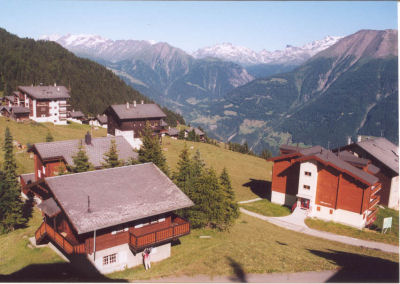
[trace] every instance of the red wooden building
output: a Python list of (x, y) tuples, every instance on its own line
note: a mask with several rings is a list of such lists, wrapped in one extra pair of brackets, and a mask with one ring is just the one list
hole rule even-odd
[(107, 273), (142, 264), (142, 257), (141, 252), (146, 248), (152, 247), (151, 261), (159, 261), (169, 257), (171, 253), (171, 241), (190, 233), (190, 226), (189, 222), (175, 214), (176, 210), (192, 206), (193, 202), (163, 173), (152, 163), (142, 164), (61, 176), (44, 178), (43, 189), (48, 192), (46, 198), (38, 207), (43, 211), (44, 221), (35, 233), (37, 243), (48, 241), (54, 242), (66, 255), (79, 254), (86, 255), (90, 262), (102, 273)]
[(123, 136), (111, 137), (104, 137), (92, 138), (89, 133), (85, 135), (85, 139), (68, 140), (51, 142), (36, 143), (28, 151), (33, 153), (34, 157), (34, 176), (33, 181), (31, 178), (29, 185), (24, 185), (28, 182), (24, 180), (23, 174), (21, 177), (22, 192), (25, 196), (25, 199), (30, 190), (36, 196), (40, 198), (42, 191), (43, 193), (42, 184), (44, 178), (54, 176), (59, 174), (61, 170), (65, 170), (68, 165), (74, 165), (73, 160), (73, 156), (78, 152), (78, 148), (81, 142), (83, 146), (91, 164), (97, 169), (103, 168), (104, 158), (104, 154), (109, 151), (111, 145), (111, 141), (115, 139), (119, 158), (125, 162), (127, 162), (131, 159), (137, 159), (138, 155), (129, 144)]
[(30, 118), (29, 119), (30, 110), (27, 108), (19, 106), (0, 106), (0, 112), (1, 116), (7, 117), (14, 120), (18, 122), (28, 121)]
[(143, 104), (145, 103), (137, 104), (135, 100), (132, 105), (128, 103), (121, 105), (112, 105), (107, 108), (104, 113), (107, 115), (107, 133), (112, 136), (119, 135), (123, 135), (133, 147), (138, 149), (142, 143), (140, 139), (147, 122), (150, 123), (154, 133), (158, 135), (167, 131), (168, 126), (165, 121), (166, 115), (156, 104)]
[(352, 157), (358, 157), (370, 161), (375, 168), (375, 172), (372, 173), (377, 177), (378, 177), (382, 185), (382, 190), (378, 194), (380, 197), (380, 204), (399, 211), (399, 149), (397, 145), (395, 145), (383, 137), (379, 137), (365, 140), (350, 144), (340, 148), (342, 152), (344, 149), (350, 153)]
[[(319, 146), (308, 148), (301, 148), (283, 145), (280, 156), (269, 159), (273, 164), (271, 202), (291, 206), (295, 203), (302, 208), (309, 210), (308, 216), (341, 223), (360, 228), (364, 227), (375, 220), (379, 198), (377, 194), (382, 188), (378, 178), (373, 175), (374, 167), (367, 161), (353, 156), (351, 163), (345, 158)], [(363, 167), (357, 167), (352, 164), (365, 163)]]

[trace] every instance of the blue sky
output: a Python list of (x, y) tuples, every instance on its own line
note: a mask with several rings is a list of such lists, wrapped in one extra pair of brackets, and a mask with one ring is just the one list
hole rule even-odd
[(397, 5), (396, 1), (380, 2), (273, 2), (256, 1), (252, 2), (191, 2), (180, 1), (176, 2), (112, 1), (21, 1), (0, 0), (0, 27), (19, 36), (37, 38), (45, 34), (96, 34), (113, 39), (136, 39), (164, 41), (189, 52), (200, 48), (218, 43), (227, 42), (251, 48), (256, 51), (282, 49), (288, 44), (298, 46), (329, 35), (349, 35), (361, 29), (397, 29)]

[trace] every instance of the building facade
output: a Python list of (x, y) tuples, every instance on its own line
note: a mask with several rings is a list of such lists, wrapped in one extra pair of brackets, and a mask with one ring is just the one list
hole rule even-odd
[(281, 149), (281, 155), (268, 160), (274, 162), (272, 177), (271, 196), (271, 202), (289, 206), (298, 206), (308, 211), (308, 216), (341, 223), (355, 227), (362, 228), (372, 223), (376, 218), (379, 197), (377, 193), (382, 189), (378, 178), (366, 169), (362, 170), (353, 166), (334, 153), (319, 146), (304, 149), (285, 145)]
[(29, 118), (38, 122), (50, 122), (56, 124), (67, 124), (67, 107), (69, 106), (68, 101), (70, 97), (69, 91), (66, 87), (53, 85), (55, 86), (18, 86), (18, 90), (13, 92), (13, 100), (11, 103), (11, 97), (8, 101), (8, 104), (12, 104), (12, 106), (18, 106), (30, 109)]
[(127, 103), (123, 105), (112, 105), (106, 109), (105, 113), (107, 116), (107, 131), (108, 135), (115, 136), (119, 135), (124, 136), (127, 140), (134, 148), (139, 149), (142, 143), (141, 138), (147, 122), (153, 128), (153, 133), (157, 135), (161, 135), (161, 132), (169, 126), (165, 122), (166, 114), (155, 104), (143, 104), (145, 103), (137, 104), (135, 100), (133, 104)]
[(171, 242), (190, 233), (190, 223), (172, 212), (176, 210), (192, 206), (193, 202), (163, 173), (152, 163), (135, 165), (54, 177), (45, 177), (44, 186), (48, 191), (48, 197), (38, 207), (43, 211), (44, 221), (35, 233), (37, 243), (48, 241), (54, 242), (66, 255), (84, 255), (102, 273), (109, 273), (139, 265), (143, 263), (141, 252), (147, 248), (152, 248), (151, 261), (159, 261), (169, 257), (171, 253)]

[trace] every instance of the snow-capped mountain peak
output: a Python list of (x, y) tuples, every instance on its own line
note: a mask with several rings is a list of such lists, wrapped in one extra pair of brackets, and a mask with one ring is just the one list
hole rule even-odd
[(232, 61), (240, 64), (247, 65), (267, 63), (272, 64), (300, 64), (317, 53), (329, 47), (337, 42), (342, 37), (334, 36), (328, 36), (321, 40), (316, 40), (299, 47), (288, 45), (282, 50), (268, 51), (264, 49), (260, 52), (256, 52), (248, 48), (234, 45), (230, 43), (217, 44), (213, 46), (203, 48), (196, 51), (192, 54), (195, 58), (215, 57), (223, 60)]

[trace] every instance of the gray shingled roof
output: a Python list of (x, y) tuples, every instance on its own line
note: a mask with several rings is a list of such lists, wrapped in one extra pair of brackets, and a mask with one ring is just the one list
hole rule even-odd
[(107, 115), (97, 115), (96, 118), (101, 124), (107, 124)]
[(14, 101), (14, 96), (5, 96), (5, 100), (6, 99), (10, 101)]
[(86, 116), (82, 113), (84, 112), (78, 111), (73, 111), (69, 113), (69, 116), (72, 118), (78, 118)]
[(179, 130), (176, 128), (170, 128), (167, 133), (169, 136), (175, 136), (179, 134)]
[(117, 136), (115, 137), (109, 137), (91, 138), (91, 145), (86, 145), (84, 139), (57, 141), (53, 142), (35, 143), (34, 146), (42, 159), (55, 159), (63, 157), (66, 162), (70, 165), (73, 165), (73, 157), (78, 152), (78, 148), (81, 140), (90, 162), (96, 167), (101, 167), (104, 160), (104, 153), (109, 151), (112, 139), (115, 139), (117, 147), (119, 159), (126, 161), (131, 158), (137, 159), (138, 155), (132, 148), (123, 136)]
[(300, 153), (304, 155), (305, 157), (310, 156), (314, 156), (325, 162), (330, 163), (342, 170), (346, 171), (350, 173), (361, 180), (370, 184), (375, 184), (378, 180), (378, 178), (368, 173), (353, 166), (347, 162), (341, 159), (334, 153), (320, 146), (316, 146), (300, 150)]
[(26, 185), (27, 184), (35, 181), (35, 173), (29, 173), (27, 174), (22, 174), (20, 175), (21, 179), (23, 179)]
[(19, 106), (12, 106), (11, 109), (13, 113), (19, 113), (17, 114), (26, 113), (30, 113), (30, 109), (25, 107)]
[[(104, 228), (176, 210), (189, 207), (194, 205), (192, 201), (162, 172), (152, 163), (142, 164), (61, 176), (45, 178), (45, 180), (58, 203), (66, 214), (79, 234), (85, 233)], [(88, 195), (90, 199), (90, 212), (88, 212)]]
[(47, 216), (52, 217), (60, 213), (61, 211), (57, 204), (53, 198), (49, 198), (49, 199), (43, 201), (38, 205), (36, 206), (43, 212), (47, 215)]
[(69, 92), (67, 88), (63, 86), (18, 86), (18, 89), (23, 92), (28, 94), (34, 98), (37, 99), (66, 99), (70, 98)]
[(165, 118), (166, 116), (164, 112), (155, 104), (137, 104), (135, 108), (131, 103), (127, 109), (126, 103), (122, 105), (111, 105), (111, 107), (117, 115), (121, 120), (128, 119), (132, 119), (155, 118)]
[(356, 143), (360, 147), (373, 156), (389, 168), (398, 174), (399, 172), (399, 147), (395, 145), (383, 137), (378, 137), (380, 138), (371, 139)]
[(360, 158), (351, 153), (352, 152), (346, 151), (340, 151), (339, 153), (340, 159), (345, 160), (343, 161), (349, 162), (355, 164), (357, 164), (361, 166), (364, 166), (368, 164), (369, 160), (367, 159)]
[(200, 129), (196, 128), (190, 127), (185, 130), (188, 132), (190, 132), (194, 129), (196, 135), (204, 135), (204, 131), (203, 133)]

